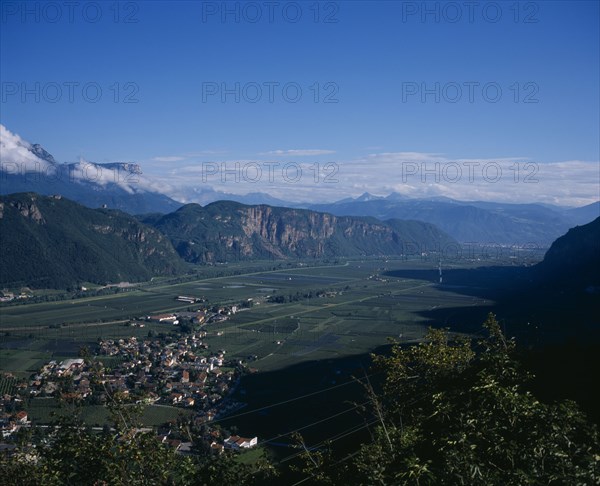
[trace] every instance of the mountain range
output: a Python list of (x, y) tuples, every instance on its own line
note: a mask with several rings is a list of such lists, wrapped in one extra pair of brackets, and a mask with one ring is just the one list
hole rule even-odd
[(475, 201), (465, 202), (442, 197), (423, 199), (410, 199), (394, 193), (386, 197), (373, 196), (367, 193), (355, 199), (346, 199), (330, 204), (309, 205), (312, 210), (329, 212), (336, 215), (369, 216), (381, 219), (413, 219), (432, 223), (462, 243), (490, 243), (514, 245), (535, 244), (542, 246), (548, 245), (571, 227), (589, 222), (600, 215), (600, 202), (578, 208), (565, 208), (557, 206), (537, 204), (513, 204)]
[(135, 217), (115, 209), (91, 209), (60, 196), (41, 196), (31, 192), (0, 196), (0, 230), (2, 251), (0, 255), (0, 284), (6, 287), (27, 286), (35, 288), (63, 288), (82, 282), (99, 283), (148, 280), (153, 275), (171, 275), (185, 272), (190, 263), (201, 264), (252, 259), (325, 258), (359, 256), (399, 255), (420, 248), (434, 249), (455, 243), (453, 239), (432, 225), (416, 221), (378, 221), (373, 218), (339, 217), (307, 210), (264, 206), (248, 206), (233, 202), (223, 201), (204, 206), (189, 204), (168, 215), (157, 214)]
[[(346, 198), (333, 203), (317, 204), (285, 201), (260, 192), (238, 195), (215, 190), (205, 185), (201, 187), (187, 186), (178, 189), (177, 196), (182, 201), (199, 203), (204, 205), (220, 200), (234, 201), (249, 205), (264, 204), (324, 212), (339, 216), (373, 217), (382, 220), (398, 219), (422, 221), (436, 226), (460, 243), (473, 243), (511, 245), (533, 245), (545, 247), (573, 226), (588, 223), (600, 215), (600, 201), (577, 209), (545, 204), (514, 204), (478, 201), (461, 201), (444, 197), (410, 198), (397, 192), (384, 197), (365, 193), (356, 198)], [(164, 186), (144, 175), (138, 164), (125, 162), (99, 164), (82, 160), (74, 163), (60, 163), (39, 144), (31, 144), (11, 134), (11, 147), (2, 139), (2, 163), (0, 167), (0, 194), (31, 192), (46, 195), (58, 194), (92, 208), (103, 207), (122, 210), (130, 214), (171, 213), (185, 204), (164, 193)], [(18, 148), (18, 157), (13, 156)]]

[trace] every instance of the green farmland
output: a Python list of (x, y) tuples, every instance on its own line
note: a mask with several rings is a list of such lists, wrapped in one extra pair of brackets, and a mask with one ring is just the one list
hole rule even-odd
[[(429, 325), (444, 325), (452, 328), (467, 308), (479, 316), (484, 316), (491, 302), (437, 284), (437, 262), (399, 259), (352, 261), (312, 267), (294, 265), (268, 271), (249, 266), (247, 272), (225, 277), (209, 277), (181, 283), (152, 282), (121, 293), (54, 302), (11, 305), (0, 308), (0, 371), (9, 372), (18, 378), (27, 378), (48, 361), (77, 356), (81, 347), (86, 346), (93, 351), (99, 338), (145, 337), (149, 335), (177, 331), (178, 327), (165, 323), (145, 322), (145, 327), (130, 327), (128, 321), (156, 313), (196, 309), (202, 304), (188, 304), (176, 301), (178, 294), (206, 299), (209, 305), (253, 303), (249, 308), (241, 308), (226, 321), (204, 325), (210, 352), (224, 348), (228, 358), (242, 359), (259, 372), (243, 382), (235, 397), (252, 408), (323, 387), (328, 383), (351, 379), (354, 360), (384, 346), (390, 337), (408, 343), (420, 340)], [(47, 423), (59, 408), (52, 399), (32, 399), (28, 409), (37, 423)], [(148, 426), (177, 418), (180, 409), (169, 407), (146, 407), (141, 420)], [(83, 418), (92, 426), (107, 423), (107, 411), (100, 406), (86, 406), (83, 411)], [(239, 422), (240, 430), (253, 433), (252, 423), (258, 418), (255, 414)], [(261, 427), (268, 433), (280, 430), (265, 417)], [(274, 380), (281, 385), (267, 391), (264, 384)], [(455, 267), (474, 267), (476, 263), (456, 262)], [(283, 422), (293, 408), (280, 411)], [(342, 374), (339, 363), (350, 362)]]
[[(253, 354), (259, 357), (254, 366), (259, 369), (273, 369), (302, 361), (364, 353), (386, 343), (388, 336), (409, 342), (421, 337), (429, 321), (421, 313), (433, 309), (485, 305), (484, 300), (440, 289), (431, 280), (414, 278), (369, 278), (390, 271), (405, 269), (436, 271), (433, 262), (394, 260), (349, 261), (343, 264), (255, 272), (251, 267), (248, 273), (234, 276), (209, 278), (174, 284), (154, 284), (111, 295), (45, 303), (5, 306), (0, 309), (0, 333), (4, 333), (0, 353), (0, 369), (22, 373), (31, 371), (43, 361), (54, 356), (73, 356), (81, 346), (92, 346), (100, 338), (144, 337), (153, 331), (158, 333), (174, 330), (171, 324), (147, 323), (144, 328), (127, 326), (127, 321), (156, 313), (190, 309), (198, 306), (176, 301), (176, 295), (190, 295), (207, 299), (209, 304), (238, 303), (252, 299), (254, 307), (240, 311), (225, 322), (205, 326), (211, 347), (227, 349), (228, 355), (243, 358)], [(287, 302), (275, 304), (267, 302), (269, 296), (280, 296)]]

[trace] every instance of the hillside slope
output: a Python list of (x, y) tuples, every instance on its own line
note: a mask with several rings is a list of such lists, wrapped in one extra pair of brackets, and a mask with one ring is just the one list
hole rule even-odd
[(565, 288), (574, 288), (581, 290), (600, 286), (600, 216), (590, 223), (572, 228), (564, 235), (554, 241), (541, 262), (535, 268), (537, 276), (547, 285)]
[(26, 285), (37, 288), (62, 288), (81, 282), (105, 283), (110, 282), (147, 280), (154, 275), (174, 274), (183, 270), (184, 266), (167, 238), (154, 228), (144, 225), (132, 217), (119, 211), (87, 208), (64, 198), (47, 197), (31, 193), (0, 196), (0, 283), (4, 286)]

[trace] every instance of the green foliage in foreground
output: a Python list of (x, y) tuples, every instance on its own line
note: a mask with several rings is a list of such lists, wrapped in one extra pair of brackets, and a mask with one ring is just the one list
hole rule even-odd
[(597, 429), (588, 423), (572, 401), (550, 405), (539, 402), (525, 387), (530, 376), (521, 370), (514, 357), (515, 343), (504, 337), (494, 316), (490, 314), (484, 325), (490, 336), (475, 343), (468, 340), (451, 341), (446, 330), (430, 330), (425, 342), (405, 349), (395, 344), (390, 356), (375, 356), (376, 366), (384, 370), (386, 377), (382, 396), (371, 395), (378, 426), (374, 431), (372, 443), (362, 445), (357, 452), (340, 460), (333, 460), (331, 454), (322, 454), (316, 458), (306, 454), (304, 472), (313, 475), (313, 483), (329, 484), (510, 485), (543, 484), (591, 485), (600, 483), (600, 452)]
[(170, 445), (161, 442), (152, 430), (140, 428), (141, 405), (128, 406), (121, 393), (110, 393), (105, 387), (109, 400), (106, 408), (111, 417), (112, 427), (106, 426), (100, 432), (94, 431), (84, 423), (76, 409), (69, 415), (58, 414), (55, 423), (46, 432), (41, 429), (22, 429), (18, 438), (17, 454), (0, 456), (0, 476), (2, 485), (43, 486), (86, 486), (206, 485), (223, 484), (252, 485), (262, 483), (274, 476), (274, 469), (261, 454), (250, 466), (237, 461), (235, 455), (228, 452), (220, 455), (179, 455)]
[(102, 433), (93, 433), (80, 422), (71, 418), (61, 418), (54, 431), (37, 443), (35, 448), (29, 448), (13, 456), (0, 458), (0, 475), (4, 485), (50, 486), (67, 485), (79, 486), (88, 485), (98, 486), (191, 485), (234, 484), (243, 485), (258, 484), (273, 475), (273, 468), (262, 458), (252, 465), (243, 464), (236, 460), (234, 455), (227, 453), (217, 456), (182, 456), (159, 441), (154, 433), (141, 431), (135, 428), (121, 428), (117, 431), (105, 429)]
[(600, 454), (597, 428), (588, 423), (573, 402), (546, 404), (539, 401), (525, 388), (530, 376), (521, 369), (514, 357), (515, 343), (504, 337), (494, 316), (490, 314), (485, 324), (488, 337), (475, 341), (464, 339), (452, 340), (446, 330), (431, 330), (423, 343), (407, 348), (395, 343), (389, 356), (374, 356), (375, 366), (383, 371), (385, 378), (382, 390), (377, 394), (369, 384), (367, 388), (373, 410), (368, 422), (375, 422), (371, 441), (345, 456), (334, 450), (321, 451), (304, 447), (293, 481), (285, 480), (289, 471), (278, 471), (263, 457), (250, 466), (227, 454), (219, 456), (181, 456), (157, 441), (153, 434), (144, 433), (131, 426), (130, 410), (115, 404), (112, 408), (116, 428), (96, 435), (75, 419), (64, 419), (42, 440), (24, 436), (23, 442), (36, 443), (36, 448), (23, 448), (16, 456), (0, 458), (0, 476), (6, 484), (33, 485), (147, 485), (151, 484), (212, 485), (288, 484), (298, 481), (298, 471), (304, 484), (417, 485), (525, 485), (529, 484), (590, 485), (600, 483)]

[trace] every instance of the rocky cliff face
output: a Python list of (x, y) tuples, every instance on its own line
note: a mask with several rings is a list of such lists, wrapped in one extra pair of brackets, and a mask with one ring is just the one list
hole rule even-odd
[(10, 201), (6, 204), (3, 202), (0, 203), (0, 218), (1, 220), (4, 216), (5, 211), (9, 211), (14, 208), (20, 215), (38, 224), (42, 224), (45, 222), (39, 209), (35, 202), (35, 198), (30, 199), (32, 200), (26, 201)]
[(111, 210), (86, 208), (65, 198), (40, 196), (31, 192), (0, 197), (0, 227), (3, 251), (0, 255), (0, 285), (30, 285), (36, 287), (62, 287), (85, 281), (101, 283), (127, 280), (131, 281), (148, 279), (153, 275), (178, 273), (186, 269), (180, 257), (189, 262), (204, 263), (253, 259), (322, 258), (352, 256), (403, 255), (408, 247), (414, 252), (415, 247), (431, 249), (456, 242), (434, 226), (423, 222), (393, 220), (382, 222), (371, 218), (343, 217), (306, 210), (264, 206), (248, 206), (228, 201), (217, 202), (204, 207), (192, 203), (163, 217), (151, 216), (146, 224), (122, 212)]
[(433, 226), (425, 223), (395, 221), (393, 225), (373, 219), (352, 217), (339, 217), (329, 214), (305, 210), (264, 206), (247, 206), (232, 202), (221, 201), (202, 207), (193, 203), (152, 223), (170, 238), (180, 255), (188, 261), (197, 263), (240, 260), (254, 258), (316, 258), (361, 255), (401, 255), (407, 244), (441, 245), (454, 240)]
[(283, 214), (268, 206), (254, 206), (252, 207), (244, 207), (239, 209), (240, 225), (244, 234), (249, 240), (256, 235), (267, 243), (294, 251), (298, 248), (299, 242), (309, 240), (320, 240), (329, 238), (334, 234), (337, 218), (328, 214), (318, 213), (308, 213), (290, 209)]

